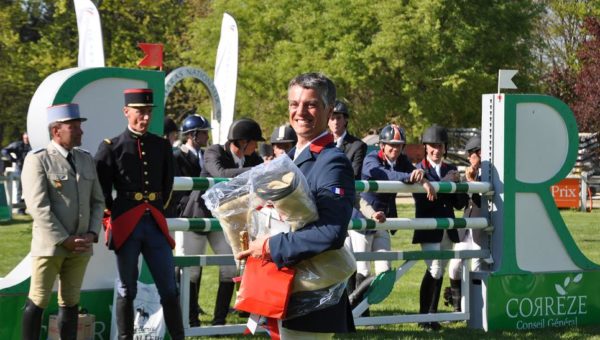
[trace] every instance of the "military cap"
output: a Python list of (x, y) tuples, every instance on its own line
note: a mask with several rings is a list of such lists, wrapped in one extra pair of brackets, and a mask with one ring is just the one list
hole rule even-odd
[(78, 104), (74, 103), (68, 103), (66, 104), (60, 104), (51, 106), (47, 108), (47, 120), (48, 124), (56, 122), (64, 122), (76, 120), (84, 121), (88, 119), (81, 117)]
[(155, 106), (153, 103), (153, 93), (152, 89), (143, 89), (139, 88), (137, 89), (126, 89), (124, 92), (125, 106), (134, 107), (144, 107), (151, 106), (151, 107)]

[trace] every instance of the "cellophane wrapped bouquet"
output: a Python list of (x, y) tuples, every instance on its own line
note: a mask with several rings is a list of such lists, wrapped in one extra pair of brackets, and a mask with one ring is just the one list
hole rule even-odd
[[(202, 196), (208, 208), (219, 221), (234, 254), (243, 250), (241, 232), (247, 232), (251, 240), (267, 235), (296, 232), (305, 227), (311, 228), (311, 222), (318, 221), (318, 213), (314, 199), (305, 177), (295, 164), (285, 155), (264, 164), (259, 165), (227, 182), (221, 182), (212, 187)], [(292, 285), (292, 290), (285, 318), (289, 319), (337, 304), (346, 286), (346, 280), (356, 271), (356, 263), (352, 252), (343, 247), (315, 255), (294, 265), (296, 272)]]

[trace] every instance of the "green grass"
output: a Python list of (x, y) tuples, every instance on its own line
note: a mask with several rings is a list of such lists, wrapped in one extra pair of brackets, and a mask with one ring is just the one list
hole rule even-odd
[[(388, 325), (368, 328), (360, 327), (357, 333), (337, 336), (335, 338), (348, 339), (477, 339), (483, 338), (490, 339), (520, 338), (545, 339), (600, 339), (600, 325), (566, 329), (546, 329), (527, 332), (521, 331), (485, 332), (467, 328), (464, 322), (444, 324), (441, 332), (433, 334), (423, 332), (414, 324)], [(371, 307), (371, 316), (410, 313), (418, 313), (418, 293), (421, 278), (426, 266), (421, 262), (414, 267), (395, 285), (393, 293), (382, 303)], [(0, 259), (0, 277), (5, 275), (28, 253), (31, 234), (31, 220), (27, 217), (17, 216), (13, 222), (0, 224), (0, 238), (3, 242), (2, 255)], [(565, 210), (561, 213), (573, 236), (583, 253), (594, 262), (600, 263), (600, 209), (589, 213)], [(203, 272), (200, 300), (201, 306), (209, 314), (201, 316), (201, 323), (207, 326), (212, 318), (218, 275), (216, 267), (206, 267)], [(400, 231), (392, 237), (392, 250), (419, 250), (418, 245), (411, 244), (412, 231)], [(401, 205), (398, 210), (401, 217), (414, 217), (414, 208), (410, 205)], [(234, 315), (227, 318), (229, 323), (242, 323), (246, 321)], [(439, 311), (450, 311), (441, 301)], [(243, 336), (234, 337), (218, 337), (218, 339), (239, 339)], [(393, 266), (400, 266), (401, 262), (395, 262)]]
[(31, 234), (31, 218), (27, 215), (13, 215), (13, 220), (9, 222), (0, 222), (0, 239), (3, 242), (0, 259), (0, 277), (6, 276), (28, 253), (30, 248)]

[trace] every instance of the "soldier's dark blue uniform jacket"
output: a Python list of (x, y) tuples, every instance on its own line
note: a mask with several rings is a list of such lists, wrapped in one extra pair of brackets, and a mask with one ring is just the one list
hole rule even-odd
[[(347, 235), (347, 227), (349, 223), (355, 198), (354, 178), (351, 164), (343, 152), (336, 148), (331, 134), (327, 134), (317, 140), (299, 154), (294, 161), (306, 178), (312, 193), (316, 201), (319, 217), (317, 221), (309, 224), (295, 232), (275, 235), (271, 237), (269, 242), (271, 257), (278, 267), (290, 266), (328, 250), (341, 248)], [(347, 295), (345, 291), (338, 304), (312, 313), (283, 322), (283, 326), (289, 329), (311, 332), (350, 332), (355, 330)], [(295, 148), (288, 153), (293, 159)]]
[[(141, 205), (153, 207), (153, 215), (170, 244), (174, 247), (174, 242), (169, 235), (164, 218), (164, 207), (168, 203), (173, 185), (173, 160), (172, 149), (167, 140), (150, 133), (142, 135), (137, 135), (126, 129), (122, 134), (101, 143), (95, 156), (96, 165), (99, 179), (105, 199), (106, 208), (111, 211), (113, 245), (117, 249), (123, 244), (133, 230), (138, 221), (138, 211)], [(135, 199), (135, 193), (142, 193), (143, 199), (139, 200)], [(112, 194), (113, 186), (117, 193), (117, 197), (113, 200)], [(136, 211), (130, 220), (128, 213)], [(147, 198), (153, 192), (153, 201)], [(114, 224), (117, 219), (124, 222)]]
[[(407, 182), (411, 173), (415, 168), (405, 155), (401, 154), (395, 162), (393, 168), (386, 160), (382, 151), (374, 150), (367, 155), (363, 164), (362, 175), (362, 180), (385, 180)], [(397, 217), (396, 198), (396, 193), (383, 193), (365, 192), (360, 195), (377, 211), (383, 211), (387, 217), (393, 218)]]
[[(438, 194), (437, 199), (433, 201), (429, 201), (424, 193), (415, 193), (413, 196), (415, 200), (415, 217), (420, 218), (455, 218), (454, 209), (463, 209), (468, 202), (468, 195), (464, 194)], [(412, 243), (440, 243), (443, 237), (444, 230), (415, 230), (413, 237)], [(425, 171), (425, 177), (431, 182), (440, 181), (441, 179), (437, 174), (434, 167), (424, 158), (416, 167)], [(450, 170), (458, 170), (455, 166), (450, 164), (442, 163), (440, 172), (442, 179)], [(456, 243), (460, 241), (456, 230), (447, 230), (448, 236), (452, 242)]]

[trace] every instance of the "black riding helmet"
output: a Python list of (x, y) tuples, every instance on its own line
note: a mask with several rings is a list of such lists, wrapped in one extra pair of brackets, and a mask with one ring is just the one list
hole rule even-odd
[(243, 118), (233, 122), (229, 129), (227, 140), (232, 141), (239, 140), (243, 140), (266, 141), (262, 136), (262, 132), (260, 127), (258, 123), (251, 119), (247, 118)]
[(430, 127), (426, 129), (422, 136), (421, 140), (422, 144), (443, 144), (445, 152), (444, 151), (444, 156), (446, 156), (448, 149), (448, 133), (446, 128), (435, 124)]
[(297, 143), (297, 136), (295, 132), (292, 127), (286, 124), (275, 128), (271, 136), (270, 142), (271, 144), (288, 143)]
[(340, 113), (344, 115), (347, 118), (349, 118), (349, 111), (347, 105), (343, 102), (339, 100), (336, 100), (335, 103), (333, 111), (334, 115), (336, 113)]
[(177, 132), (178, 129), (176, 123), (170, 117), (166, 117), (165, 115), (163, 129), (163, 134), (166, 135), (167, 135), (172, 132)]
[(479, 150), (481, 150), (481, 137), (478, 135), (474, 135), (469, 139), (465, 145), (465, 151), (470, 154)]
[(447, 129), (441, 126), (435, 124), (424, 131), (422, 138), (422, 144), (448, 144), (448, 134)]

